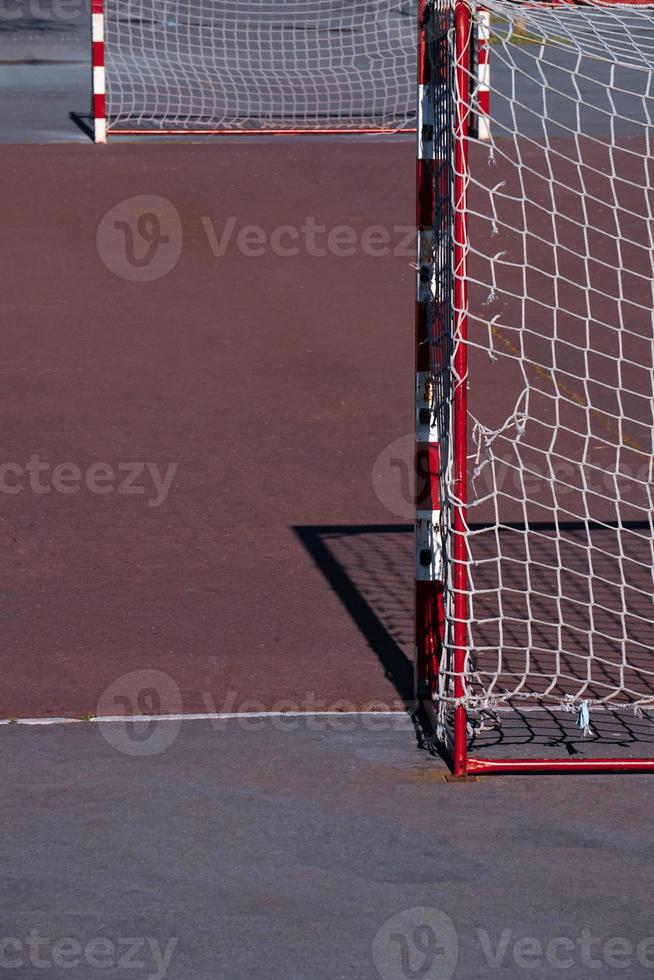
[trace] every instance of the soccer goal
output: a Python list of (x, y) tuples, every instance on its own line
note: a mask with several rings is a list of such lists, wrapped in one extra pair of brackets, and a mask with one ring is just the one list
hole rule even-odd
[(177, 134), (319, 132), (391, 132), (415, 129), (416, 0), (152, 0), (92, 0), (95, 140), (104, 142), (109, 134)]
[(565, 771), (654, 770), (654, 120), (654, 9), (646, 7), (486, 0), (493, 77), (488, 143), (470, 140), (480, 90), (470, 43), (481, 8), (462, 0), (420, 0), (418, 175), (418, 266), (416, 352), (416, 692), (457, 774)]

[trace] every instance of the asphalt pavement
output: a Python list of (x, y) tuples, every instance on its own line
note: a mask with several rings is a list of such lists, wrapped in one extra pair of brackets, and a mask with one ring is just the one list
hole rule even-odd
[(88, 141), (90, 135), (83, 129), (90, 119), (91, 97), (90, 15), (88, 7), (79, 0), (18, 0), (4, 5), (0, 22), (0, 141), (10, 143)]

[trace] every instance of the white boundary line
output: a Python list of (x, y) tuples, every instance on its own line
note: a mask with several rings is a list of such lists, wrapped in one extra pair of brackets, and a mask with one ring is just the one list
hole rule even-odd
[(319, 711), (310, 712), (294, 711), (203, 713), (145, 715), (94, 716), (87, 718), (68, 717), (50, 718), (32, 718), (0, 719), (0, 726), (45, 726), (69, 724), (122, 723), (134, 723), (158, 721), (215, 721), (243, 719), (290, 718), (332, 717), (404, 717), (410, 719), (409, 712), (399, 709), (395, 711)]

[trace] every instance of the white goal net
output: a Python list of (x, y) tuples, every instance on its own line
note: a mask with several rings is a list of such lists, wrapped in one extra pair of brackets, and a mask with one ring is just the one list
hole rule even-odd
[(197, 131), (292, 130), (400, 130), (415, 126), (416, 3), (409, 0), (202, 0), (104, 0), (108, 129), (113, 130)]
[[(479, 744), (485, 729), (492, 744), (510, 741), (503, 713), (539, 711), (558, 719), (554, 729), (527, 719), (528, 740), (563, 744), (576, 729), (592, 741), (605, 736), (619, 755), (631, 729), (645, 726), (648, 742), (654, 739), (647, 712), (654, 707), (654, 14), (653, 8), (534, 3), (523, 6), (503, 0), (487, 0), (490, 17), (491, 104), (489, 144), (466, 141), (469, 162), (459, 177), (467, 188), (466, 237), (442, 251), (443, 219), (457, 179), (452, 162), (446, 191), (435, 185), (434, 241), (442, 243), (435, 254), (430, 334), (432, 369), (440, 396), (439, 439), (443, 460), (439, 530), (447, 616), (436, 700), (446, 738), (451, 738), (453, 709), (466, 706), (468, 739)], [(465, 520), (465, 665), (456, 669), (456, 546), (452, 515), (465, 507), (452, 476), (457, 452), (452, 425), (458, 385), (468, 390), (467, 509)], [(448, 103), (457, 57), (453, 16), (442, 15), (434, 34), (447, 27), (447, 45), (432, 44), (431, 100), (437, 122), (434, 157), (454, 157), (457, 98)], [(453, 309), (451, 278), (458, 248), (467, 254), (467, 309)], [(466, 348), (465, 376), (459, 378), (442, 356), (446, 343)], [(467, 342), (457, 327), (458, 315), (467, 318)], [(465, 681), (464, 695), (455, 695), (456, 676)]]

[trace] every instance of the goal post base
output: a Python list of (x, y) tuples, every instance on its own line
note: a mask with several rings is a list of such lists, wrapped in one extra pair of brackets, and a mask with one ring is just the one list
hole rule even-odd
[(430, 731), (426, 735), (426, 743), (443, 759), (449, 770), (444, 779), (448, 782), (478, 781), (482, 776), (505, 775), (572, 774), (588, 775), (593, 773), (616, 774), (641, 774), (654, 773), (654, 758), (633, 757), (563, 758), (540, 758), (534, 757), (514, 758), (493, 758), (467, 755), (467, 746), (464, 765), (456, 765), (455, 759), (461, 757), (461, 752), (456, 752), (455, 740), (446, 746), (437, 738), (438, 718), (435, 702), (430, 699), (423, 699), (418, 701), (418, 708), (428, 723)]
[(634, 758), (613, 759), (609, 758), (587, 759), (582, 760), (574, 759), (488, 759), (476, 757), (468, 757), (465, 775), (494, 775), (538, 774), (547, 773), (555, 774), (570, 773), (588, 774), (595, 773), (654, 773), (654, 759)]
[(246, 129), (242, 130), (232, 129), (186, 129), (182, 130), (170, 129), (121, 129), (109, 129), (110, 138), (125, 136), (133, 137), (152, 136), (171, 136), (175, 137), (226, 136), (236, 137), (251, 136), (347, 136), (386, 136), (415, 135), (415, 129), (270, 129)]

